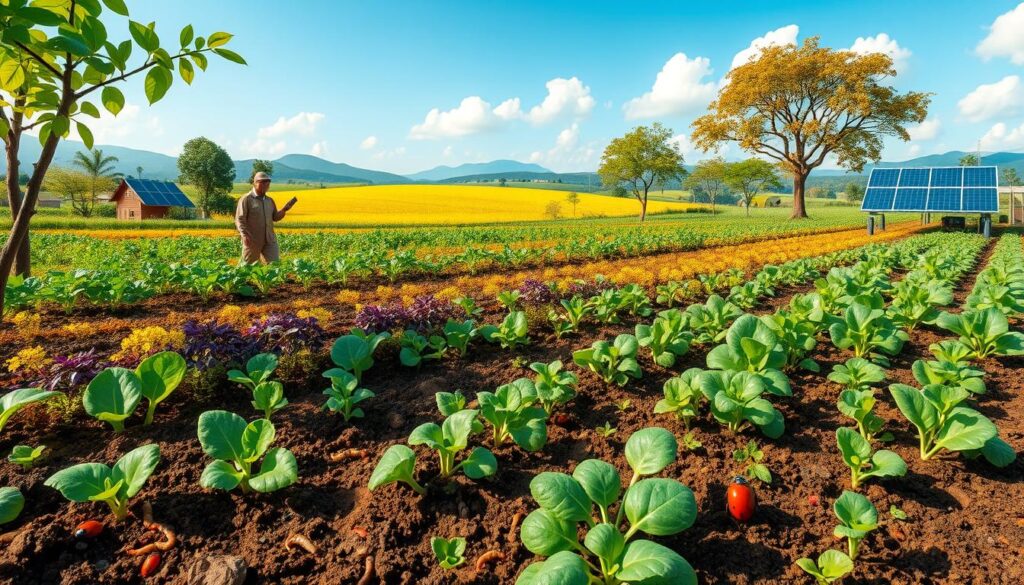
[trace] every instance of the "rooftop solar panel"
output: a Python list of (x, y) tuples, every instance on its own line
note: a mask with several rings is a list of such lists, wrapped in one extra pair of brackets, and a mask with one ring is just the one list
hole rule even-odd
[(124, 179), (128, 185), (142, 200), (144, 204), (152, 206), (169, 206), (194, 207), (194, 205), (174, 183), (144, 179)]

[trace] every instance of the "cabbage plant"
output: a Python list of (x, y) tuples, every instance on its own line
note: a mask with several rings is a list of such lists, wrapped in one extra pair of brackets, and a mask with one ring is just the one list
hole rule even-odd
[(1007, 317), (995, 307), (978, 311), (966, 311), (959, 314), (942, 313), (935, 323), (940, 327), (959, 335), (959, 341), (970, 349), (969, 359), (983, 359), (991, 356), (1024, 355), (1024, 334), (1010, 331)]
[(118, 521), (127, 518), (129, 501), (140, 492), (160, 461), (160, 447), (156, 444), (148, 444), (126, 453), (112, 468), (102, 463), (82, 463), (59, 471), (46, 480), (44, 484), (57, 490), (67, 499), (73, 502), (103, 502), (107, 504)]
[(816, 561), (806, 557), (797, 560), (795, 564), (811, 576), (815, 578), (817, 585), (830, 585), (840, 580), (854, 569), (853, 560), (846, 554), (838, 550), (830, 549), (819, 555)]
[(365, 388), (361, 388), (353, 375), (346, 372), (340, 372), (341, 375), (330, 378), (332, 386), (322, 391), (328, 398), (323, 408), (341, 414), (346, 422), (353, 418), (362, 418), (364, 414), (363, 410), (357, 404), (375, 396), (373, 392)]
[(858, 297), (856, 301), (850, 304), (845, 310), (841, 319), (830, 326), (829, 331), (832, 342), (838, 349), (852, 349), (855, 357), (866, 358), (884, 366), (889, 366), (888, 359), (880, 354), (884, 353), (893, 356), (898, 354), (909, 337), (907, 333), (897, 328), (891, 319), (886, 317), (881, 297)]
[(12, 418), (14, 414), (23, 408), (33, 403), (49, 400), (51, 398), (61, 393), (57, 391), (45, 391), (39, 388), (26, 388), (22, 389), (17, 389), (0, 396), (0, 431), (2, 431), (7, 422)]
[(703, 371), (698, 368), (690, 368), (679, 375), (666, 381), (663, 386), (663, 392), (664, 398), (657, 402), (654, 410), (655, 414), (664, 414), (671, 413), (689, 430), (691, 421), (699, 414), (700, 405), (704, 397), (701, 387), (701, 376)]
[[(229, 491), (239, 487), (243, 493), (254, 491), (263, 493), (275, 491), (292, 485), (298, 478), (297, 462), (293, 454), (285, 448), (271, 447), (277, 434), (273, 425), (268, 419), (258, 419), (250, 423), (236, 414), (221, 410), (214, 410), (201, 413), (198, 424), (198, 437), (204, 452), (215, 460), (204, 469), (200, 479), (200, 485), (205, 488)], [(253, 468), (260, 463), (258, 472)]]
[(605, 383), (614, 383), (620, 386), (624, 386), (630, 378), (638, 379), (642, 377), (642, 372), (639, 364), (636, 359), (639, 344), (635, 336), (627, 334), (619, 334), (612, 343), (604, 340), (595, 341), (589, 349), (578, 350), (573, 353), (573, 360), (577, 365), (586, 367), (600, 376)]
[(495, 392), (478, 392), (477, 397), (481, 416), (492, 426), (493, 447), (497, 449), (510, 440), (527, 451), (539, 451), (547, 441), (547, 413), (543, 407), (535, 406), (538, 402), (537, 391), (533, 382), (526, 378), (520, 378), (512, 382), (498, 387)]
[(21, 513), (24, 507), (25, 502), (24, 497), (18, 488), (12, 487), (0, 487), (0, 525), (14, 521)]
[(839, 427), (836, 433), (838, 446), (844, 462), (851, 470), (851, 487), (856, 490), (864, 479), (872, 477), (903, 477), (907, 471), (906, 463), (895, 452), (887, 450), (872, 451), (869, 441), (852, 429), (845, 427)]
[(574, 373), (563, 369), (563, 364), (559, 359), (549, 363), (537, 362), (530, 365), (530, 369), (536, 374), (533, 381), (539, 403), (549, 415), (559, 406), (566, 403), (576, 396), (576, 387), (578, 383), (578, 376)]
[(663, 367), (673, 367), (678, 357), (684, 355), (689, 349), (693, 336), (687, 329), (685, 320), (681, 311), (673, 309), (660, 312), (650, 325), (644, 324), (636, 325), (635, 332), (639, 345), (650, 349), (655, 363)]
[(792, 396), (792, 390), (788, 378), (780, 369), (786, 365), (787, 356), (775, 333), (769, 326), (753, 315), (746, 314), (738, 318), (729, 328), (725, 338), (726, 343), (713, 348), (706, 357), (707, 366), (711, 369), (737, 372), (742, 371), (749, 372), (761, 380), (766, 391), (777, 396)]
[(479, 334), (487, 341), (491, 343), (499, 343), (502, 348), (510, 349), (520, 346), (528, 345), (530, 341), (528, 334), (528, 325), (525, 311), (511, 311), (499, 325), (485, 325), (479, 328)]
[[(351, 373), (361, 383), (363, 373), (374, 365), (373, 354), (381, 342), (391, 336), (387, 333), (368, 334), (356, 328), (351, 334), (339, 337), (332, 346), (330, 354), (333, 363), (342, 370)], [(336, 368), (324, 373), (325, 377), (337, 377)]]
[(834, 536), (838, 538), (847, 538), (848, 544), (848, 556), (854, 562), (858, 556), (860, 543), (870, 532), (878, 527), (877, 510), (867, 497), (857, 493), (844, 490), (840, 497), (833, 503), (833, 510), (840, 523), (834, 530)]
[(700, 375), (700, 385), (714, 418), (734, 432), (740, 432), (749, 426), (754, 426), (770, 438), (779, 438), (784, 432), (784, 420), (782, 414), (767, 400), (762, 397), (766, 390), (763, 379), (749, 371), (707, 371)]

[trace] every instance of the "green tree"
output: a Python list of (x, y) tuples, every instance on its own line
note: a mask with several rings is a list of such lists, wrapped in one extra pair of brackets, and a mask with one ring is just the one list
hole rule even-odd
[[(103, 151), (98, 149), (86, 152), (78, 151), (73, 158), (72, 164), (80, 168), (89, 178), (89, 193), (92, 204), (94, 205), (100, 193), (113, 191), (121, 174), (115, 172), (114, 165), (119, 159), (115, 156), (104, 156)], [(91, 205), (88, 211), (91, 215)], [(87, 218), (89, 214), (84, 214)]]
[(255, 174), (259, 172), (264, 172), (270, 175), (273, 175), (273, 170), (274, 166), (272, 161), (259, 159), (255, 159), (252, 164), (252, 167), (248, 181), (249, 184), (252, 184)]
[(749, 217), (749, 209), (754, 197), (765, 191), (782, 188), (782, 184), (775, 165), (761, 159), (751, 158), (743, 161), (726, 164), (725, 177), (725, 183), (732, 191), (738, 194), (745, 207), (746, 213)]
[(856, 202), (862, 201), (864, 196), (864, 188), (859, 182), (849, 182), (844, 189), (845, 197), (847, 201)]
[(1015, 168), (1011, 167), (1005, 167), (1002, 171), (1002, 182), (1006, 185), (1010, 187), (1009, 208), (1011, 226), (1016, 220), (1015, 210), (1016, 206), (1015, 187), (1020, 186), (1020, 178)]
[(89, 174), (79, 170), (57, 167), (50, 167), (44, 180), (44, 189), (49, 192), (55, 194), (70, 202), (73, 212), (83, 217), (88, 217), (92, 216), (97, 200), (94, 188), (96, 180)]
[(698, 162), (695, 168), (686, 178), (683, 184), (685, 188), (694, 192), (699, 191), (704, 193), (710, 201), (713, 214), (715, 210), (716, 199), (725, 193), (727, 189), (725, 181), (727, 168), (727, 164), (722, 157), (716, 157)]
[(138, 179), (142, 179), (143, 171), (144, 170), (142, 166), (137, 166), (136, 170), (137, 172), (137, 177)]
[[(30, 275), (29, 231), (42, 186), (60, 140), (69, 136), (73, 124), (87, 149), (94, 146), (87, 119), (100, 117), (98, 103), (115, 116), (124, 108), (124, 96), (116, 85), (129, 79), (145, 76), (144, 93), (151, 104), (163, 98), (173, 83), (175, 70), (185, 83), (192, 83), (196, 67), (205, 71), (210, 53), (243, 65), (245, 59), (224, 47), (233, 36), (219, 31), (205, 37), (195, 36), (192, 25), (185, 26), (176, 36), (173, 53), (161, 45), (155, 23), (145, 24), (127, 19), (129, 39), (119, 42), (108, 37), (108, 27), (124, 22), (115, 17), (101, 16), (105, 8), (125, 18), (130, 15), (124, 0), (65, 0), (27, 3), (22, 1), (3, 2), (0, 12), (0, 134), (4, 142), (8, 176), (7, 183), (13, 221), (0, 255), (0, 315), (4, 314), (2, 302), (12, 268), (21, 276)], [(42, 146), (23, 194), (16, 179), (21, 175), (19, 159), (21, 140), (29, 130), (35, 131)]]
[(880, 53), (858, 54), (848, 50), (836, 50), (819, 46), (818, 37), (812, 37), (801, 45), (770, 46), (761, 50), (760, 57), (731, 70), (715, 101), (710, 104), (709, 113), (693, 121), (693, 143), (705, 151), (716, 149), (726, 142), (736, 142), (742, 149), (779, 161), (793, 177), (793, 218), (806, 218), (805, 188), (808, 175), (831, 155), (841, 167), (860, 172), (868, 161), (879, 161), (885, 136), (908, 140), (907, 124), (922, 122), (926, 116), (931, 94), (916, 92), (901, 93), (884, 82), (897, 74), (890, 56)]
[(639, 126), (622, 137), (613, 139), (604, 151), (598, 173), (604, 186), (623, 186), (629, 189), (641, 205), (640, 222), (644, 221), (646, 217), (649, 190), (656, 182), (680, 178), (685, 175), (683, 156), (672, 141), (672, 130), (656, 123), (650, 127)]
[(962, 156), (959, 160), (959, 166), (979, 166), (980, 162), (979, 157), (975, 154), (971, 153), (967, 153)]
[(576, 218), (576, 207), (580, 200), (579, 195), (575, 192), (571, 192), (566, 195), (566, 202), (572, 205), (573, 213), (573, 217)]
[(561, 213), (561, 204), (557, 201), (552, 200), (546, 205), (545, 210), (545, 215), (552, 220), (556, 220), (560, 217)]
[(209, 217), (218, 201), (228, 194), (232, 188), (235, 177), (235, 166), (230, 156), (224, 149), (205, 137), (197, 137), (186, 142), (177, 161), (180, 182), (197, 187), (198, 197), (197, 206), (205, 217)]

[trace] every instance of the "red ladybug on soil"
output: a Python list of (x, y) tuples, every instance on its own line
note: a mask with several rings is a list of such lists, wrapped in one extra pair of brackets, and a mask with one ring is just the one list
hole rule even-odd
[(89, 520), (78, 525), (75, 530), (74, 535), (76, 539), (90, 538), (94, 538), (102, 533), (104, 527), (102, 523), (94, 520)]
[(738, 521), (743, 522), (749, 521), (753, 515), (756, 509), (756, 496), (753, 489), (744, 478), (738, 476), (733, 479), (727, 490), (727, 510), (732, 517)]

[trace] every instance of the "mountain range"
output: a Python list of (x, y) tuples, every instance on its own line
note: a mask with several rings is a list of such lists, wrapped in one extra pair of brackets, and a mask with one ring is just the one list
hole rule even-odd
[[(309, 182), (382, 184), (495, 182), (503, 178), (509, 181), (547, 181), (590, 186), (596, 188), (601, 182), (593, 172), (557, 173), (536, 164), (509, 160), (498, 160), (482, 163), (467, 163), (452, 167), (443, 165), (419, 172), (404, 175), (356, 167), (343, 163), (332, 162), (312, 155), (298, 154), (287, 154), (273, 161), (275, 180)], [(107, 155), (117, 156), (115, 171), (136, 177), (141, 166), (143, 178), (162, 180), (177, 180), (177, 158), (165, 154), (113, 145), (97, 145)], [(956, 166), (963, 155), (975, 153), (951, 151), (941, 154), (927, 155), (903, 161), (877, 163), (878, 167), (909, 166)], [(1008, 152), (982, 153), (982, 164), (1016, 169), (1019, 175), (1024, 176), (1024, 153)], [(66, 140), (59, 143), (54, 159), (54, 165), (69, 166), (76, 152), (85, 149), (80, 142)], [(816, 176), (831, 182), (838, 180), (864, 180), (871, 167), (866, 167), (863, 174), (852, 174), (838, 169), (820, 169), (812, 173), (812, 180)], [(20, 159), (23, 169), (37, 159), (41, 148), (37, 140), (29, 138), (22, 143)], [(248, 179), (253, 159), (235, 160), (236, 181), (244, 182)], [(0, 156), (0, 172), (6, 172), (6, 161)]]

